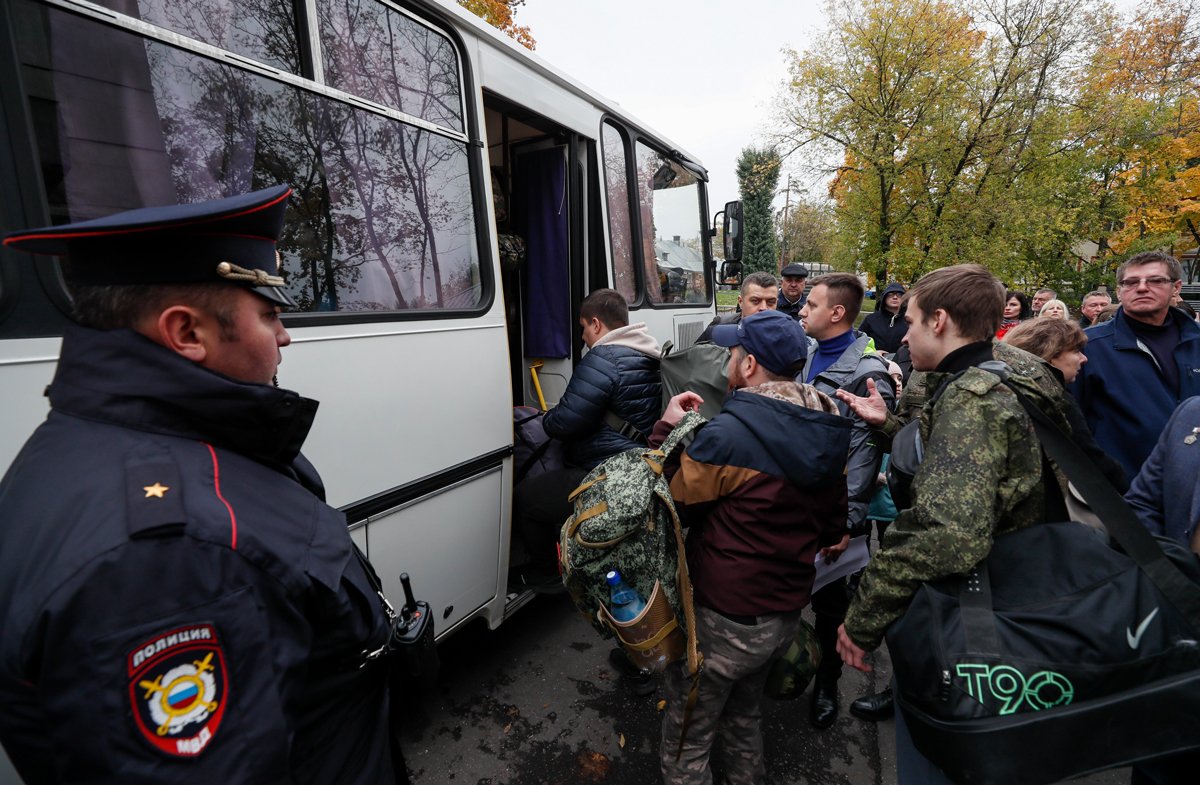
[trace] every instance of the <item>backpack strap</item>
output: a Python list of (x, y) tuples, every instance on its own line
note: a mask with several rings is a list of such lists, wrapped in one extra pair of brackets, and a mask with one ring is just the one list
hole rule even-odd
[(694, 432), (708, 421), (699, 412), (687, 412), (675, 426), (659, 448), (664, 457), (664, 463), (681, 443), (689, 445), (694, 436)]
[[(1185, 576), (1166, 555), (1150, 533), (1139, 521), (1124, 499), (1074, 441), (1067, 436), (1047, 415), (1021, 392), (1007, 385), (1014, 394), (1031, 419), (1043, 452), (1057, 465), (1100, 519), (1108, 533), (1128, 556), (1132, 558), (1171, 603), (1187, 620), (1194, 631), (1200, 633), (1200, 589)], [(998, 362), (984, 362), (977, 367), (995, 374), (1005, 383), (1008, 378), (1008, 366)]]
[(615, 431), (632, 441), (638, 442), (642, 444), (646, 444), (648, 440), (644, 434), (629, 422), (615, 414), (610, 410), (606, 410), (603, 416), (604, 422)]
[[(668, 490), (664, 495), (665, 507), (669, 512), (674, 530), (677, 552), (677, 583), (687, 629), (687, 665), (690, 684), (676, 755), (676, 762), (680, 759), (694, 709), (698, 700), (699, 680), (703, 665), (703, 655), (699, 652), (693, 596), (693, 590), (687, 565), (684, 536), (680, 519)], [(657, 466), (659, 471), (674, 451), (682, 444), (690, 443), (697, 429), (708, 421), (697, 412), (687, 412), (672, 430), (657, 452), (662, 453), (661, 464), (656, 457), (647, 461), (653, 466)]]
[(1166, 555), (1150, 533), (1139, 521), (1123, 498), (1075, 443), (1071, 440), (1039, 409), (1023, 395), (1018, 393), (1017, 397), (1031, 418), (1044, 451), (1064, 473), (1098, 516), (1108, 532), (1126, 554), (1131, 557), (1190, 624), (1194, 631), (1200, 632), (1200, 589), (1185, 576)]
[[(680, 519), (668, 492), (666, 499), (674, 530), (677, 550), (677, 580), (680, 598), (687, 627), (687, 647), (686, 656), (690, 685), (681, 728), (679, 742), (676, 753), (676, 762), (680, 760), (684, 744), (690, 725), (693, 711), (698, 701), (699, 681), (703, 665), (703, 656), (699, 651), (693, 595), (693, 590), (687, 565), (684, 536)], [(685, 436), (705, 421), (696, 413), (690, 412), (676, 427), (677, 431), (687, 423)], [(695, 415), (691, 422), (686, 421)], [(664, 456), (670, 456), (669, 450)]]

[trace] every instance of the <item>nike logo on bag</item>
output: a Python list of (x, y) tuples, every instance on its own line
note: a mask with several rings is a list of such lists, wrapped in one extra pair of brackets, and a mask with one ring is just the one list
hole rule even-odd
[(1138, 626), (1136, 634), (1127, 628), (1127, 641), (1131, 649), (1137, 649), (1141, 639), (1149, 624), (1160, 609), (1156, 608), (1146, 616)]

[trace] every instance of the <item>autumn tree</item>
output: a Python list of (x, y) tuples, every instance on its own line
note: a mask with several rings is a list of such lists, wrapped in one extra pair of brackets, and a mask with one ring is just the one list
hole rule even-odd
[(1077, 150), (1066, 136), (1065, 109), (1071, 102), (1073, 67), (1095, 35), (1098, 5), (1092, 0), (982, 0), (973, 7), (940, 0), (836, 0), (831, 34), (812, 50), (792, 56), (790, 102), (785, 126), (786, 152), (803, 150), (832, 174), (831, 194), (839, 206), (836, 256), (872, 272), (877, 280), (912, 279), (931, 268), (966, 260), (985, 263), (1007, 280), (1029, 283), (1058, 280), (1079, 222), (1076, 190), (1080, 188)]
[(759, 272), (777, 273), (777, 249), (774, 229), (772, 204), (778, 184), (781, 162), (778, 154), (774, 149), (748, 147), (743, 150), (737, 162), (736, 170), (743, 207), (743, 266), (746, 273)]
[[(1147, 248), (1163, 248), (1175, 252), (1200, 245), (1200, 60), (1195, 54), (1200, 46), (1200, 11), (1195, 0), (1166, 2), (1155, 0), (1142, 6), (1134, 17), (1099, 46), (1086, 70), (1081, 93), (1079, 131), (1086, 140), (1096, 218), (1086, 236), (1098, 247), (1095, 277), (1109, 275), (1123, 257)], [(1089, 128), (1088, 115), (1103, 118), (1103, 122)]]
[(833, 251), (836, 227), (834, 210), (832, 203), (812, 199), (803, 193), (792, 193), (785, 210), (779, 217), (778, 231), (782, 258), (781, 267), (793, 262), (831, 264), (834, 260)]
[(521, 26), (517, 25), (514, 18), (517, 7), (524, 5), (525, 0), (458, 0), (459, 4), (489, 24), (503, 32), (528, 49), (532, 50), (536, 49), (536, 43), (528, 26)]
[(786, 154), (807, 147), (819, 163), (835, 159), (831, 192), (839, 204), (840, 255), (852, 257), (885, 281), (895, 256), (894, 248), (911, 220), (899, 198), (904, 182), (921, 179), (923, 162), (929, 158), (936, 141), (930, 127), (940, 109), (962, 104), (961, 94), (970, 76), (971, 52), (979, 45), (967, 15), (945, 3), (922, 0), (912, 3), (883, 0), (840, 0), (829, 5), (832, 18), (830, 35), (806, 53), (793, 53), (790, 69), (792, 93), (785, 120)]

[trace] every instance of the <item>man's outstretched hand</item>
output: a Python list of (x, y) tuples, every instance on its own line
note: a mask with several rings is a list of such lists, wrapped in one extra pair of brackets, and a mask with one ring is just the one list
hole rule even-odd
[(860, 397), (840, 389), (836, 391), (837, 397), (849, 406), (852, 411), (871, 427), (880, 427), (886, 422), (888, 411), (887, 405), (879, 392), (873, 379), (868, 378), (866, 382), (868, 394), (866, 397)]

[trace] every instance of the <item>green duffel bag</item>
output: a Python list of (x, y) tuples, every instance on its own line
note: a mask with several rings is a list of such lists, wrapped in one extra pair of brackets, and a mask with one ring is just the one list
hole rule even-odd
[(821, 663), (821, 649), (815, 630), (808, 622), (801, 620), (799, 628), (794, 639), (782, 656), (772, 663), (764, 688), (764, 695), (779, 700), (791, 700), (801, 696), (814, 677)]
[(664, 409), (671, 398), (685, 390), (697, 393), (704, 401), (698, 412), (707, 419), (711, 419), (719, 413), (727, 393), (727, 368), (730, 352), (727, 348), (711, 343), (699, 343), (677, 351), (672, 342), (667, 342), (663, 347), (660, 363), (662, 390), (662, 401)]

